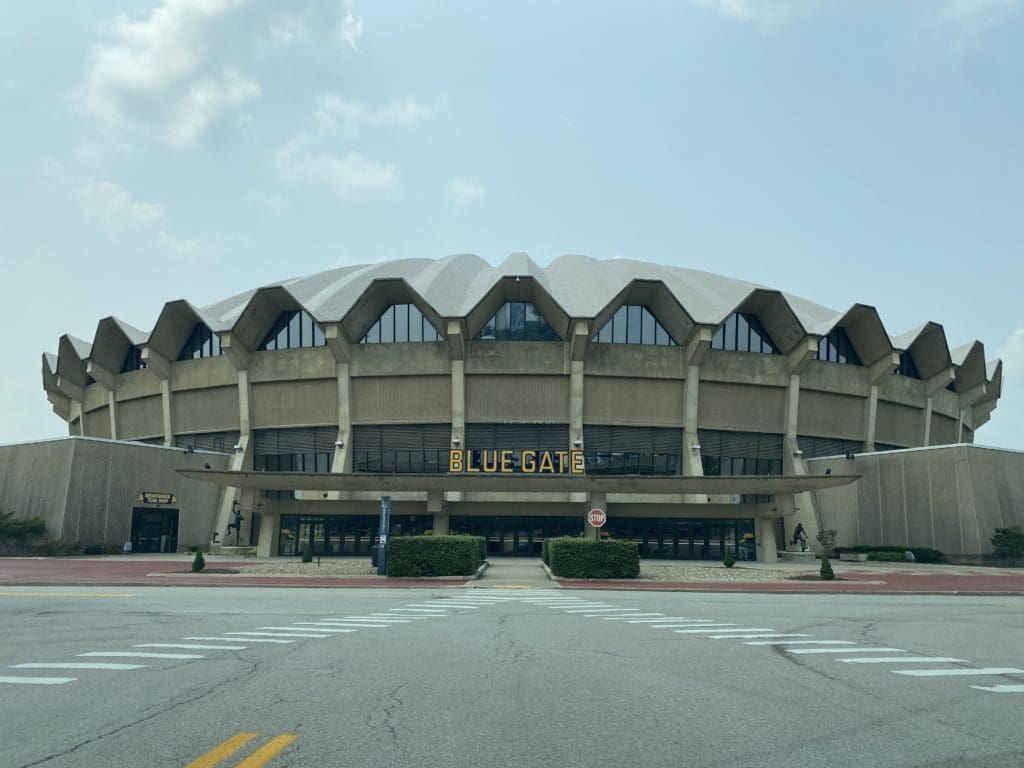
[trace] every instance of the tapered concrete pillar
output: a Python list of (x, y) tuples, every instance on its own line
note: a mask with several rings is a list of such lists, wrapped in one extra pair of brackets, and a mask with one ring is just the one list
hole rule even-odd
[(444, 503), (444, 495), (443, 491), (429, 491), (427, 496), (426, 509), (427, 513), (433, 515), (433, 524), (432, 526), (434, 535), (448, 535), (450, 529), (449, 518)]
[(758, 562), (774, 562), (778, 561), (775, 521), (768, 517), (757, 517), (755, 525), (756, 547), (756, 558)]
[(257, 549), (257, 555), (260, 557), (268, 557), (277, 556), (279, 543), (280, 525), (280, 514), (276, 513), (264, 513), (261, 517), (261, 521), (259, 539)]
[(591, 492), (585, 509), (580, 511), (584, 516), (584, 538), (591, 540), (600, 540), (600, 529), (592, 526), (586, 518), (590, 509), (602, 509), (608, 514), (607, 498), (605, 493), (601, 492)]

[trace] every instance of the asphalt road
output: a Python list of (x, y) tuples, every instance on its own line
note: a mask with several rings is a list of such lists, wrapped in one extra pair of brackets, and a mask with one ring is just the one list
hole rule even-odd
[[(34, 588), (0, 587), (0, 767), (208, 766), (560, 766), (900, 766), (1017, 768), (1024, 763), (1024, 674), (1004, 670), (1024, 670), (1024, 597), (973, 597), (655, 593), (493, 589)], [(125, 665), (139, 668), (74, 668), (73, 664)], [(201, 658), (138, 657), (139, 653), (193, 655)]]

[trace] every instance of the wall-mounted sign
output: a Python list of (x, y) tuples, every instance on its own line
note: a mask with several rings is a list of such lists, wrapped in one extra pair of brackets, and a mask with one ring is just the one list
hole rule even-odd
[(165, 504), (177, 504), (177, 498), (173, 493), (157, 492), (141, 492), (137, 498), (137, 502), (145, 504), (152, 504), (156, 505)]
[(449, 461), (449, 471), (453, 473), (514, 474), (585, 474), (585, 460), (583, 451), (553, 450), (473, 450), (451, 449)]

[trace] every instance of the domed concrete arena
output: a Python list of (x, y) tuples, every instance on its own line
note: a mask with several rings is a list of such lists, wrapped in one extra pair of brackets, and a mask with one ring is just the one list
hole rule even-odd
[[(391, 534), (466, 532), (487, 536), (491, 555), (535, 555), (547, 535), (577, 534), (635, 539), (644, 557), (718, 559), (731, 547), (740, 559), (774, 560), (799, 520), (814, 537), (830, 498), (852, 498), (863, 460), (881, 451), (970, 442), (995, 408), (1001, 385), (1001, 364), (987, 364), (979, 341), (950, 351), (942, 325), (932, 321), (893, 336), (872, 306), (860, 303), (838, 312), (781, 291), (705, 272), (640, 262), (565, 255), (542, 268), (524, 254), (513, 254), (496, 268), (475, 255), (414, 259), (340, 268), (247, 291), (201, 309), (182, 299), (164, 305), (151, 331), (140, 331), (112, 317), (101, 320), (91, 343), (63, 335), (57, 356), (43, 355), (43, 388), (72, 434), (227, 454), (219, 469), (184, 471), (181, 482), (208, 481), (223, 487), (217, 509), (189, 511), (209, 540), (256, 545), (262, 555), (296, 555), (308, 544), (317, 555), (366, 555), (374, 540), (382, 495), (391, 497)], [(863, 503), (843, 519), (868, 539)], [(608, 519), (600, 533), (585, 521), (590, 508), (604, 509)], [(815, 460), (838, 456), (826, 471)], [(242, 530), (228, 531), (238, 510)]]

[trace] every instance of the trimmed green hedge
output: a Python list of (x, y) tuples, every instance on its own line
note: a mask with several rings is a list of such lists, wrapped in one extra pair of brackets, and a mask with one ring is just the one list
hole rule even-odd
[(923, 563), (939, 563), (944, 562), (944, 552), (932, 548), (891, 545), (855, 545), (857, 546), (835, 548), (837, 555), (844, 552), (851, 553), (892, 553), (897, 552), (901, 554), (905, 551), (911, 551), (914, 555), (916, 561)]
[(554, 576), (570, 578), (635, 578), (639, 575), (640, 561), (637, 545), (633, 542), (606, 539), (599, 541), (588, 540), (575, 537), (560, 537), (546, 540), (543, 547), (547, 552), (547, 562)]
[(867, 558), (868, 561), (884, 562), (903, 562), (907, 561), (905, 553), (901, 551), (879, 551), (868, 553)]
[(484, 560), (486, 541), (483, 537), (463, 535), (432, 536), (397, 536), (389, 539), (387, 546), (386, 573), (388, 577), (466, 576), (474, 574)]

